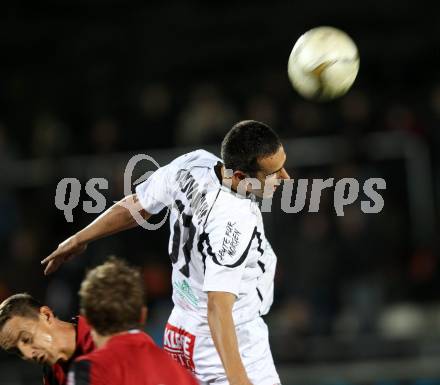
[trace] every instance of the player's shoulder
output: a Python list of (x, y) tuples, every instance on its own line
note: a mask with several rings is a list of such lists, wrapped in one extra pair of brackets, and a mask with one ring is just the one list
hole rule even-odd
[(197, 385), (198, 383), (190, 372), (181, 365), (176, 361), (162, 348), (155, 344), (153, 340), (150, 338), (151, 342), (147, 345), (149, 345), (149, 351), (151, 360), (150, 363), (160, 373), (167, 372), (167, 376), (174, 378), (175, 382), (182, 385)]
[(240, 226), (250, 226), (256, 223), (258, 218), (258, 207), (252, 199), (238, 196), (235, 192), (228, 190), (226, 187), (222, 186), (215, 195), (215, 199), (212, 206), (212, 211), (209, 219), (210, 221), (227, 222), (234, 221), (240, 224)]
[(175, 167), (180, 168), (189, 169), (193, 167), (210, 167), (221, 159), (209, 152), (203, 149), (199, 149), (184, 154), (174, 159), (170, 164)]
[(215, 198), (215, 194), (220, 186), (220, 182), (215, 172), (215, 167), (221, 160), (219, 158), (205, 150), (197, 150), (192, 152), (185, 154), (178, 158), (170, 164), (174, 169), (175, 181), (179, 186), (181, 191), (187, 195), (189, 200), (193, 197), (197, 195), (196, 193), (202, 194), (205, 200), (209, 203)]

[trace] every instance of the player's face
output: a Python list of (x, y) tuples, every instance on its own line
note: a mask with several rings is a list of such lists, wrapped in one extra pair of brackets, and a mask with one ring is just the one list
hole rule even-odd
[(7, 321), (0, 333), (0, 337), (2, 341), (2, 345), (9, 351), (14, 352), (21, 356), (23, 359), (41, 364), (53, 365), (62, 357), (57, 347), (52, 334), (52, 321), (44, 314), (40, 314), (37, 319), (16, 316)]
[(284, 167), (286, 160), (286, 155), (283, 146), (280, 146), (278, 150), (275, 154), (259, 159), (260, 171), (257, 172), (256, 177), (259, 181), (261, 185), (261, 188), (252, 191), (256, 196), (264, 198), (271, 198), (281, 181), (290, 178), (290, 177)]

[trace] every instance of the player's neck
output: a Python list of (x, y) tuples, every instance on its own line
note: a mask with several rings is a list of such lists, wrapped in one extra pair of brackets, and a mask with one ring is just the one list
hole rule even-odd
[(228, 174), (224, 165), (222, 165), (220, 169), (221, 177), (221, 181), (222, 185), (230, 189), (235, 192), (237, 192), (238, 183), (234, 180), (233, 176)]
[(57, 334), (57, 340), (60, 344), (60, 348), (61, 360), (68, 361), (73, 355), (76, 349), (76, 328), (74, 324), (65, 321), (57, 320), (58, 325), (57, 328), (58, 329)]
[(139, 329), (127, 330), (107, 335), (103, 335), (99, 334), (96, 330), (92, 329), (92, 337), (96, 347), (100, 348), (107, 344), (109, 340), (116, 336), (133, 332), (137, 333), (141, 331)]
[(92, 337), (96, 347), (99, 348), (100, 348), (106, 344), (115, 334), (105, 335), (101, 335), (98, 333), (93, 329), (92, 330)]
[[(235, 177), (234, 176), (227, 173), (224, 165), (222, 165), (221, 169), (221, 173), (222, 185), (228, 188), (234, 192), (234, 193), (238, 194), (238, 189), (240, 181), (240, 180)], [(246, 197), (249, 194), (246, 191), (246, 196), (242, 194), (240, 194), (244, 196), (242, 197)]]

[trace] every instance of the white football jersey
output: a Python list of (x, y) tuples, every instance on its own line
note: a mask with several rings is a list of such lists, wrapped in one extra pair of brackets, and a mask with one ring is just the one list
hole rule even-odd
[(196, 335), (210, 335), (207, 319), (207, 291), (219, 291), (233, 293), (237, 298), (233, 308), (233, 317), (236, 326), (254, 319), (268, 312), (273, 300), (273, 285), (276, 263), (276, 257), (269, 243), (265, 238), (261, 212), (254, 196), (242, 197), (222, 184), (214, 168), (222, 160), (205, 150), (198, 150), (179, 157), (167, 165), (158, 169), (144, 182), (136, 187), (137, 196), (145, 211), (155, 215), (165, 207), (170, 207), (170, 230), (169, 253), (173, 267), (172, 280), (174, 309), (173, 314), (180, 319), (175, 322)]

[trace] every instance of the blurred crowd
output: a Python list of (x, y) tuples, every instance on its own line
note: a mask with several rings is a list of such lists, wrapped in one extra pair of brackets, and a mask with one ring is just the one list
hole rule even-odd
[[(25, 116), (4, 118), (0, 126), (0, 155), (2, 159), (47, 158), (57, 158), (70, 155), (91, 154), (96, 155), (124, 151), (181, 146), (196, 146), (219, 143), (223, 137), (226, 129), (239, 120), (250, 118), (265, 122), (275, 128), (283, 138), (337, 134), (349, 136), (357, 136), (374, 131), (404, 131), (423, 138), (433, 150), (439, 145), (440, 95), (440, 84), (433, 85), (428, 89), (413, 93), (410, 100), (385, 92), (380, 95), (362, 87), (357, 87), (340, 100), (327, 103), (316, 103), (303, 100), (295, 94), (285, 73), (275, 76), (266, 76), (255, 89), (242, 89), (237, 85), (228, 88), (209, 82), (177, 89), (164, 83), (155, 83), (147, 85), (120, 100), (116, 107), (111, 105), (86, 113), (81, 109), (75, 117), (70, 111), (58, 106), (46, 106), (40, 110), (27, 107)], [(91, 97), (81, 102), (88, 105), (92, 103)], [(15, 106), (17, 113), (20, 107)]]

